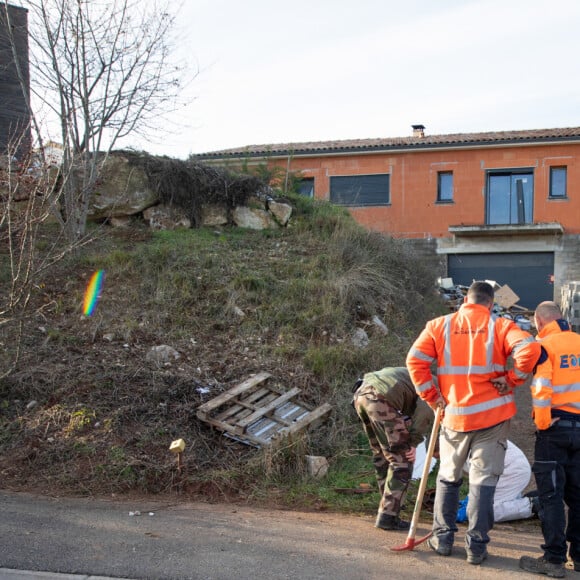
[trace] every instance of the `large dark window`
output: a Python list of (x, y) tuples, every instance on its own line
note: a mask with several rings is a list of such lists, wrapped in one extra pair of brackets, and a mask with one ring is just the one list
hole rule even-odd
[(563, 198), (567, 196), (567, 167), (563, 166), (559, 167), (550, 167), (550, 184), (549, 197), (554, 198)]
[(533, 172), (528, 170), (489, 172), (487, 178), (486, 224), (491, 225), (522, 224), (533, 223)]
[(453, 202), (453, 172), (438, 172), (438, 179), (437, 202)]
[(371, 206), (388, 205), (390, 202), (390, 178), (389, 174), (376, 174), (374, 175), (338, 176), (330, 177), (330, 201), (336, 204), (351, 206)]
[(312, 198), (314, 195), (314, 177), (310, 178), (301, 178), (298, 185), (298, 190), (299, 194)]

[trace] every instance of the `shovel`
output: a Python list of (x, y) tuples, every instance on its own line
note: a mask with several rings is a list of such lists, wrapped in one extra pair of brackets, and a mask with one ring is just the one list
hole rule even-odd
[(394, 551), (398, 551), (413, 550), (413, 548), (427, 540), (432, 534), (432, 532), (415, 541), (416, 529), (421, 509), (432, 459), (440, 424), (442, 411), (442, 406), (437, 408), (427, 451), (422, 475), (417, 495), (416, 501), (408, 534), (405, 544), (390, 548)]

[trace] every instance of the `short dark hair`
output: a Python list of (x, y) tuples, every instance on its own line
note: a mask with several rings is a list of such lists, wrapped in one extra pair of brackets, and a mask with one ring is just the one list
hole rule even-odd
[(474, 281), (468, 289), (467, 295), (469, 302), (473, 303), (486, 305), (494, 302), (494, 289), (488, 282), (482, 281)]

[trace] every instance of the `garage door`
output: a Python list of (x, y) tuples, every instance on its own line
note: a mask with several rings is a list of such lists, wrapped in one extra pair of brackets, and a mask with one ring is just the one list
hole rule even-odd
[(554, 299), (553, 292), (553, 286), (551, 282), (554, 270), (554, 254), (550, 252), (536, 253), (509, 253), (487, 254), (457, 254), (448, 256), (448, 276), (452, 278), (454, 283), (469, 286), (473, 280), (494, 280), (501, 285), (507, 284), (519, 297), (518, 305), (532, 310), (542, 301)]

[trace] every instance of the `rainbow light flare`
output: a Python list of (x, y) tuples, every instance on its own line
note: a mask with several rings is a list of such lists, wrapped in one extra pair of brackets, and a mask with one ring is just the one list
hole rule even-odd
[(86, 289), (83, 306), (83, 314), (88, 317), (92, 315), (95, 309), (97, 303), (100, 297), (104, 279), (105, 270), (98, 270), (93, 273)]

